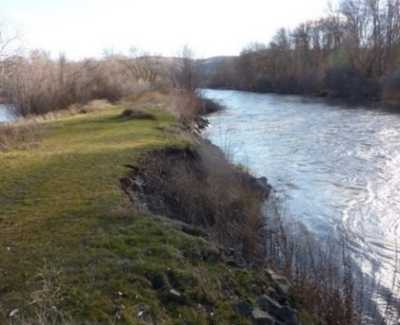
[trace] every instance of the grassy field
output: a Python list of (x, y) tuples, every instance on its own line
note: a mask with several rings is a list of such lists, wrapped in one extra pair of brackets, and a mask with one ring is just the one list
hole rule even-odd
[(249, 320), (239, 315), (234, 306), (239, 302), (254, 303), (257, 296), (266, 292), (271, 284), (267, 273), (230, 267), (220, 260), (213, 244), (200, 237), (194, 237), (179, 230), (166, 219), (137, 214), (119, 188), (119, 178), (127, 174), (126, 164), (134, 164), (143, 153), (156, 148), (171, 146), (189, 146), (188, 139), (174, 131), (177, 122), (173, 116), (156, 108), (148, 107), (156, 119), (133, 120), (120, 117), (125, 107), (121, 104), (87, 113), (53, 119), (39, 124), (40, 136), (36, 143), (25, 149), (10, 149), (0, 153), (0, 324), (229, 324), (247, 324)]

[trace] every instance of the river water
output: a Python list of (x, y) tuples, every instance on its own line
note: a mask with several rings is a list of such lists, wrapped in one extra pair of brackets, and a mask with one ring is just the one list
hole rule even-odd
[(316, 235), (324, 237), (344, 231), (350, 240), (355, 257), (363, 271), (377, 276), (385, 287), (395, 290), (398, 285), (397, 275), (400, 232), (400, 115), (381, 110), (359, 107), (351, 108), (317, 99), (308, 99), (297, 96), (287, 96), (231, 91), (204, 90), (205, 96), (219, 101), (226, 106), (225, 110), (209, 117), (211, 124), (205, 133), (208, 138), (231, 155), (236, 162), (246, 165), (258, 176), (266, 176), (276, 191), (282, 207), (280, 213), (302, 222)]
[(5, 122), (9, 122), (13, 120), (14, 120), (14, 115), (9, 111), (5, 105), (0, 104), (0, 123)]

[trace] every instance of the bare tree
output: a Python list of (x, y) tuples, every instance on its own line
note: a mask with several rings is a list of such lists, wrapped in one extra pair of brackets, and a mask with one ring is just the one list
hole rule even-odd
[(182, 49), (180, 56), (178, 59), (178, 63), (175, 72), (176, 75), (175, 79), (177, 83), (178, 88), (191, 92), (195, 91), (198, 87), (198, 74), (197, 74), (193, 50), (186, 44)]

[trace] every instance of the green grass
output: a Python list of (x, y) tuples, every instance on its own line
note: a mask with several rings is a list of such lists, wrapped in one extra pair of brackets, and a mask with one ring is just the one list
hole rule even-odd
[(28, 302), (31, 297), (23, 296), (35, 290), (35, 283), (30, 283), (32, 279), (46, 259), (51, 261), (62, 260), (79, 257), (80, 251), (85, 249), (83, 243), (100, 224), (112, 222), (125, 202), (117, 180), (127, 172), (123, 164), (132, 163), (144, 151), (161, 146), (182, 144), (183, 140), (162, 131), (175, 123), (173, 116), (160, 112), (156, 112), (157, 120), (127, 121), (119, 117), (123, 108), (115, 108), (85, 115), (80, 115), (43, 123), (40, 127), (44, 129), (40, 143), (28, 150), (13, 150), (0, 153), (0, 306), (2, 313), (7, 312), (7, 308), (18, 308), (22, 300)]
[[(127, 174), (124, 164), (134, 164), (143, 153), (152, 149), (168, 146), (187, 146), (189, 141), (171, 131), (177, 122), (170, 114), (152, 110), (156, 120), (129, 120), (119, 117), (124, 108), (116, 106), (105, 110), (49, 121), (42, 124), (41, 138), (38, 144), (29, 149), (0, 152), (0, 324), (10, 323), (8, 315), (13, 309), (19, 309), (16, 318), (35, 319), (37, 313), (52, 319), (61, 313), (76, 324), (83, 320), (93, 323), (142, 324), (141, 318), (164, 324), (248, 324), (234, 311), (233, 304), (242, 301), (254, 302), (256, 296), (267, 291), (270, 282), (263, 272), (231, 268), (217, 259), (208, 257), (213, 245), (202, 238), (190, 236), (178, 230), (166, 220), (136, 214), (119, 188), (119, 178)], [(171, 300), (167, 293), (171, 287), (182, 293), (182, 301)]]

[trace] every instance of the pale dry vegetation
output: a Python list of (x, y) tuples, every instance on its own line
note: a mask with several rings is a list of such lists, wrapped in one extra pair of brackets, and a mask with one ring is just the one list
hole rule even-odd
[(188, 149), (172, 149), (153, 152), (143, 158), (138, 169), (131, 173), (130, 177), (122, 180), (123, 188), (138, 206), (142, 202), (153, 213), (167, 216), (180, 221), (206, 229), (214, 241), (218, 243), (227, 249), (237, 253), (237, 258), (243, 258), (250, 263), (262, 262), (265, 253), (264, 240), (265, 233), (262, 206), (267, 190), (257, 183), (253, 177), (239, 170), (225, 159), (221, 151), (208, 144), (204, 143), (196, 146), (196, 150)]
[(114, 102), (130, 94), (146, 90), (150, 87), (146, 81), (134, 79), (124, 70), (122, 65), (113, 57), (100, 60), (88, 60), (81, 62), (68, 62), (65, 57), (60, 57), (59, 61), (54, 61), (42, 52), (33, 52), (28, 58), (22, 57), (14, 57), (7, 59), (13, 62), (8, 65), (1, 81), (1, 87), (6, 97), (14, 107), (16, 114), (22, 116), (43, 114), (53, 111), (66, 109), (73, 104), (85, 104), (94, 99), (102, 99)]
[(0, 125), (0, 151), (8, 150), (14, 148), (28, 148), (34, 145), (39, 141), (40, 131), (37, 126), (37, 122), (31, 121), (29, 122), (13, 124), (8, 124)]

